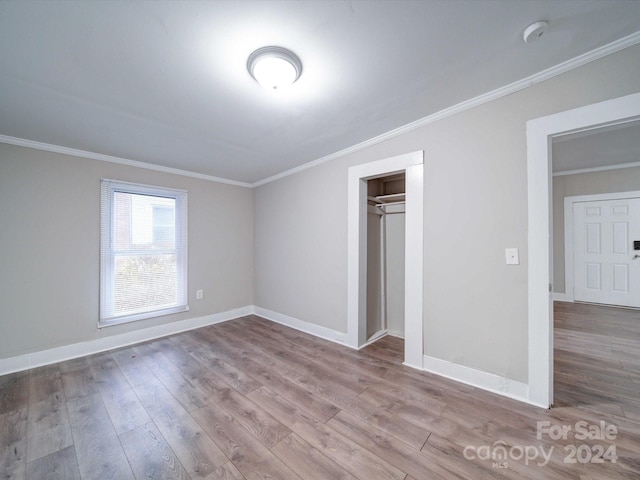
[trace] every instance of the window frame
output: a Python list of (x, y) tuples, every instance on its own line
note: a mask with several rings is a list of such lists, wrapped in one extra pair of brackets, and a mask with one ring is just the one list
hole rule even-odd
[[(99, 305), (98, 328), (116, 325), (188, 311), (187, 258), (187, 191), (163, 187), (106, 179), (101, 179), (100, 244), (100, 300)], [(157, 309), (150, 309), (118, 316), (110, 314), (114, 311), (115, 258), (123, 253), (113, 249), (115, 231), (114, 210), (114, 199), (116, 193), (171, 198), (175, 200), (175, 245), (173, 249), (161, 250), (160, 254), (175, 253), (176, 257), (177, 293), (177, 299), (174, 305)]]

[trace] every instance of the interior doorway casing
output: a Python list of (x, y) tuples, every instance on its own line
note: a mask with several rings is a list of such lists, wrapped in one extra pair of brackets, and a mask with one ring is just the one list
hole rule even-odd
[(640, 116), (640, 92), (626, 96), (527, 121), (528, 225), (528, 366), (529, 402), (546, 408), (553, 404), (553, 304), (551, 291), (553, 268), (552, 233), (552, 158), (551, 143), (553, 138), (567, 134), (638, 120)]
[(354, 348), (361, 348), (366, 342), (366, 295), (367, 273), (367, 180), (396, 173), (405, 172), (406, 177), (405, 236), (405, 364), (421, 370), (423, 363), (423, 317), (422, 312), (423, 282), (423, 151), (418, 151), (348, 168), (348, 308), (347, 343)]

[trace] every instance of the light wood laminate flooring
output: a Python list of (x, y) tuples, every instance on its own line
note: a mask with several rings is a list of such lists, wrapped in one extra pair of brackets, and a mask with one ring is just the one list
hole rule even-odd
[[(555, 406), (548, 411), (402, 365), (403, 341), (389, 336), (358, 352), (252, 316), (149, 342), (23, 372), (0, 377), (0, 479), (9, 479), (335, 479), (582, 479), (640, 478), (640, 314), (634, 311), (575, 304), (556, 304)], [(595, 435), (598, 427), (608, 431), (607, 438), (578, 438), (583, 428)], [(566, 438), (552, 438), (569, 427)]]

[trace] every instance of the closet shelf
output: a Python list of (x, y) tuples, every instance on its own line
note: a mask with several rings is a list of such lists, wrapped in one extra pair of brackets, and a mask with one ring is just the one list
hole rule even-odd
[(405, 201), (405, 193), (398, 193), (396, 194), (390, 194), (377, 196), (374, 198), (381, 203), (400, 202)]

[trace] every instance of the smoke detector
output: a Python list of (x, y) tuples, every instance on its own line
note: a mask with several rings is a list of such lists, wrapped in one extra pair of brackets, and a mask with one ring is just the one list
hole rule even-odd
[(537, 21), (526, 28), (523, 34), (523, 38), (526, 44), (532, 43), (542, 37), (544, 33), (548, 30), (548, 22), (544, 21)]

